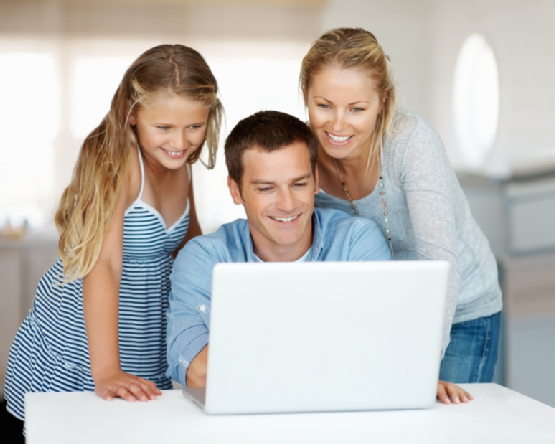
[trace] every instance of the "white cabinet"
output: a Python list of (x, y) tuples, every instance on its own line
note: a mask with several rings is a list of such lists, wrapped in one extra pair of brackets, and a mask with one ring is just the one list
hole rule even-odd
[(553, 377), (555, 366), (555, 171), (540, 175), (522, 176), (502, 181), (496, 181), (478, 176), (460, 175), (459, 179), (468, 199), (472, 213), (485, 234), (498, 261), (504, 305), (503, 314), (503, 338), (501, 352), (501, 382), (508, 387), (547, 404), (555, 407), (555, 381)]

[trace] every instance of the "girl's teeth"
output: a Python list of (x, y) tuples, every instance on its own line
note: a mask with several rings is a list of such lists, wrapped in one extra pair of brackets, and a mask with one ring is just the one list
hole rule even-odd
[(165, 150), (167, 154), (171, 157), (180, 157), (183, 153), (183, 151), (173, 151)]
[(335, 142), (343, 142), (348, 140), (351, 136), (336, 136), (329, 133), (327, 133), (331, 140)]

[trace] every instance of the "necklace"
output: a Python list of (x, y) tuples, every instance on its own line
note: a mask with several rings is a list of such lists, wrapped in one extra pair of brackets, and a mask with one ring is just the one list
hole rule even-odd
[[(382, 208), (384, 217), (387, 236), (387, 240), (391, 251), (392, 259), (395, 259), (392, 244), (391, 235), (389, 227), (388, 220), (387, 201), (386, 201), (382, 175), (380, 170), (379, 182), (380, 180), (380, 192)], [(343, 178), (338, 167), (336, 160), (332, 159), (334, 165), (342, 185), (343, 190), (350, 204), (355, 216), (359, 216), (359, 211), (356, 205), (355, 205)]]

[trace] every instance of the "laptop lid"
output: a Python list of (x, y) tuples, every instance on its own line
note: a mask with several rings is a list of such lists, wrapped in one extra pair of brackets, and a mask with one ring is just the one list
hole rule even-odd
[(206, 413), (255, 413), (417, 408), (427, 408), (435, 403), (439, 370), (444, 303), (446, 294), (448, 263), (436, 261), (387, 261), (381, 262), (343, 262), (218, 264), (213, 271), (213, 283), (205, 408)]

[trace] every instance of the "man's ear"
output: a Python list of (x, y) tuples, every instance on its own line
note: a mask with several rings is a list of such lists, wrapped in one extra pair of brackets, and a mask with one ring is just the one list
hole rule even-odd
[(320, 189), (319, 186), (319, 175), (318, 168), (316, 168), (315, 171), (314, 175), (315, 181), (315, 187), (314, 194), (318, 194)]
[(230, 194), (235, 205), (243, 205), (243, 199), (242, 199), (240, 190), (239, 185), (235, 182), (236, 181), (229, 176), (227, 178), (227, 183), (230, 193)]

